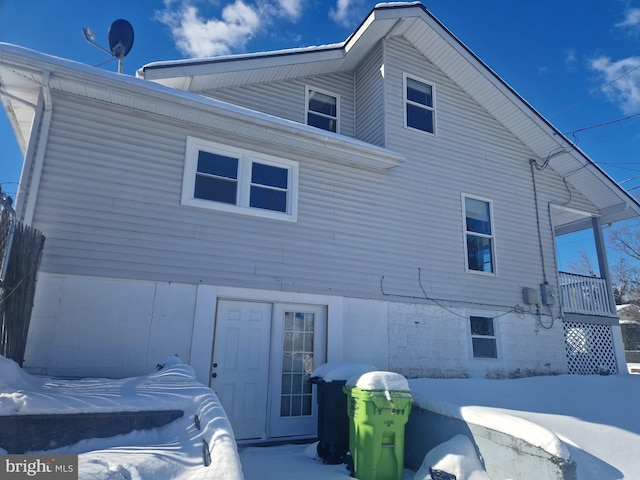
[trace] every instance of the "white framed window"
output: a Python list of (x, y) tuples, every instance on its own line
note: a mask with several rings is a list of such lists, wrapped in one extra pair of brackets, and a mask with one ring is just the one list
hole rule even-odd
[(464, 216), (463, 220), (464, 224), (466, 268), (471, 272), (475, 272), (496, 275), (495, 248), (493, 221), (492, 203), (488, 200), (470, 196), (462, 195), (462, 199)]
[(415, 129), (435, 135), (436, 131), (435, 96), (435, 85), (404, 74), (404, 89), (405, 127)]
[(191, 137), (187, 137), (181, 203), (190, 206), (233, 213), (246, 214), (268, 218), (292, 221), (297, 221), (297, 199), (298, 163), (264, 154)]
[(305, 116), (307, 124), (319, 128), (336, 133), (339, 132), (339, 120), (340, 100), (339, 96), (307, 86), (306, 88), (305, 101), (306, 107)]
[(470, 329), (473, 358), (496, 359), (498, 358), (497, 340), (495, 330), (495, 319), (490, 317), (476, 316), (470, 316)]

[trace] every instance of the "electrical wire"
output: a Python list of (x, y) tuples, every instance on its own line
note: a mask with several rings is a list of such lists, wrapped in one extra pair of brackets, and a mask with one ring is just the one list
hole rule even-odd
[(602, 123), (593, 125), (586, 127), (581, 128), (564, 134), (567, 135), (571, 135), (574, 139), (574, 145), (578, 144), (579, 140), (576, 135), (577, 133), (590, 130), (607, 126), (615, 124), (624, 122), (634, 118), (640, 116), (640, 112), (621, 118)]
[[(582, 103), (593, 95), (590, 93), (575, 101), (566, 107), (557, 112), (548, 118), (552, 118), (559, 115), (572, 108)], [(629, 75), (640, 68), (640, 65), (639, 65), (625, 72), (619, 76), (607, 83), (602, 86), (601, 89), (605, 89)]]
[[(426, 292), (421, 279), (421, 267), (418, 267), (418, 283), (424, 296), (422, 297), (388, 293), (384, 291), (384, 274), (381, 278), (380, 283), (381, 293), (385, 296), (390, 296), (402, 298), (421, 299), (431, 301), (441, 308), (455, 316), (466, 319), (470, 317), (458, 313), (442, 303), (443, 301), (458, 302), (453, 300), (436, 299), (429, 296)], [(461, 303), (479, 305), (484, 307), (499, 308), (507, 308), (507, 311), (492, 317), (494, 319), (505, 316), (511, 313), (515, 313), (520, 319), (524, 318), (526, 311), (521, 305), (517, 304), (514, 306), (496, 305), (471, 302), (460, 302)]]
[(549, 330), (553, 328), (555, 321), (552, 310), (550, 305), (548, 306), (550, 313), (549, 315), (551, 319), (549, 326), (545, 325), (542, 321), (542, 317), (543, 315), (540, 310), (540, 306), (536, 304), (536, 312), (534, 313), (530, 307), (529, 314), (534, 317), (538, 325), (544, 329)]
[(554, 157), (563, 153), (568, 153), (569, 151), (565, 146), (561, 146), (549, 152), (549, 153), (542, 164), (543, 165), (539, 165), (535, 159), (531, 159), (537, 170), (542, 171), (548, 167), (550, 160)]
[(543, 279), (544, 283), (547, 283), (547, 279), (545, 263), (544, 250), (542, 242), (542, 236), (541, 229), (539, 208), (537, 187), (536, 182), (536, 176), (533, 168), (534, 166), (539, 170), (546, 168), (552, 155), (549, 154), (543, 168), (538, 168), (537, 162), (533, 159), (530, 160), (531, 172), (533, 189), (534, 199), (534, 204), (536, 216), (536, 220), (538, 239), (539, 248), (541, 260), (542, 267)]

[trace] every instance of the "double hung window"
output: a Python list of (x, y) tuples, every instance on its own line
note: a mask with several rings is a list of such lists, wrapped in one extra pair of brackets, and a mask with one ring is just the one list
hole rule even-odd
[(494, 319), (489, 317), (471, 316), (470, 319), (470, 327), (472, 344), (473, 356), (475, 358), (497, 358), (497, 343), (494, 326)]
[(463, 196), (465, 233), (465, 243), (467, 270), (491, 274), (495, 274), (494, 234), (493, 231), (491, 202), (484, 200), (467, 196)]
[(338, 127), (339, 97), (326, 92), (322, 92), (311, 88), (306, 88), (306, 124), (332, 132), (339, 132)]
[(182, 196), (182, 203), (186, 205), (273, 218), (277, 218), (295, 221), (296, 213), (297, 176), (298, 168), (297, 163), (242, 149), (227, 146), (189, 137), (187, 143), (187, 147)]
[(430, 133), (435, 134), (435, 104), (434, 100), (435, 92), (435, 86), (425, 82), (409, 77), (405, 75), (404, 80), (405, 120), (405, 126)]

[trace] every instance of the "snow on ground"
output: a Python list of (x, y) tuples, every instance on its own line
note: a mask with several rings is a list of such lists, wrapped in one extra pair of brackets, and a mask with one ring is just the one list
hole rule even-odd
[[(245, 447), (240, 449), (240, 454), (245, 480), (353, 480), (344, 464), (340, 465), (331, 465), (323, 464), (316, 451), (317, 443), (307, 445), (282, 445), (270, 447)], [(415, 473), (405, 468), (403, 480), (414, 480)]]
[[(560, 376), (525, 378), (510, 380), (460, 379), (437, 380), (433, 379), (418, 379), (409, 381), (416, 405), (460, 418), (477, 421), (482, 417), (482, 423), (524, 439), (562, 457), (564, 447), (578, 466), (578, 479), (583, 480), (639, 479), (640, 459), (634, 452), (640, 451), (640, 417), (637, 413), (637, 400), (640, 396), (640, 375), (597, 376), (563, 375)], [(560, 446), (549, 439), (549, 431), (562, 441)]]
[[(79, 479), (95, 480), (150, 479), (156, 480), (173, 479), (195, 480), (222, 479), (235, 480), (242, 477), (236, 446), (229, 423), (217, 398), (210, 389), (197, 382), (192, 368), (175, 358), (167, 359), (160, 370), (144, 376), (116, 380), (93, 378), (73, 380), (28, 375), (14, 362), (0, 356), (0, 415), (55, 413), (71, 413), (164, 410), (178, 409), (184, 411), (184, 416), (168, 425), (154, 430), (138, 431), (114, 437), (82, 440), (76, 444), (48, 451), (63, 454), (79, 454)], [(208, 467), (204, 467), (203, 440), (208, 441), (213, 463)], [(197, 429), (194, 422), (195, 413), (201, 419), (201, 430)]]
[[(0, 356), (0, 415), (46, 413), (125, 411), (160, 409), (183, 409), (185, 416), (169, 425), (150, 431), (139, 431), (105, 439), (88, 439), (74, 445), (57, 449), (55, 453), (79, 453), (80, 479), (112, 480), (117, 478), (146, 479), (241, 479), (240, 462), (246, 480), (284, 480), (304, 478), (308, 480), (346, 480), (350, 477), (344, 465), (323, 465), (312, 445), (284, 445), (273, 447), (243, 447), (238, 454), (230, 426), (216, 397), (211, 390), (195, 381), (192, 369), (175, 359), (168, 361), (162, 369), (144, 376), (119, 380), (97, 379), (68, 380), (28, 375), (13, 362)], [(640, 417), (636, 411), (640, 390), (640, 375), (600, 376), (563, 376), (507, 380), (461, 379), (414, 379), (407, 382), (417, 405), (461, 418), (471, 419), (508, 432), (562, 456), (569, 455), (577, 462), (579, 480), (638, 479), (640, 461)], [(459, 480), (488, 480), (475, 455), (470, 438), (458, 435), (428, 453), (423, 468), (415, 474), (405, 469), (404, 480), (430, 480), (429, 466), (456, 474)], [(208, 468), (203, 465), (202, 438), (210, 442), (213, 463)], [(202, 432), (195, 427), (193, 420), (197, 412), (203, 419)]]

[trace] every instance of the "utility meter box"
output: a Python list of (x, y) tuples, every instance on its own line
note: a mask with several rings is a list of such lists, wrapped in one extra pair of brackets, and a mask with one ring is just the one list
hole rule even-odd
[(538, 304), (538, 293), (536, 289), (535, 288), (527, 287), (523, 287), (522, 291), (523, 301), (525, 304), (532, 305)]
[(542, 301), (543, 305), (555, 305), (557, 298), (557, 293), (555, 288), (548, 283), (544, 283), (540, 285)]

